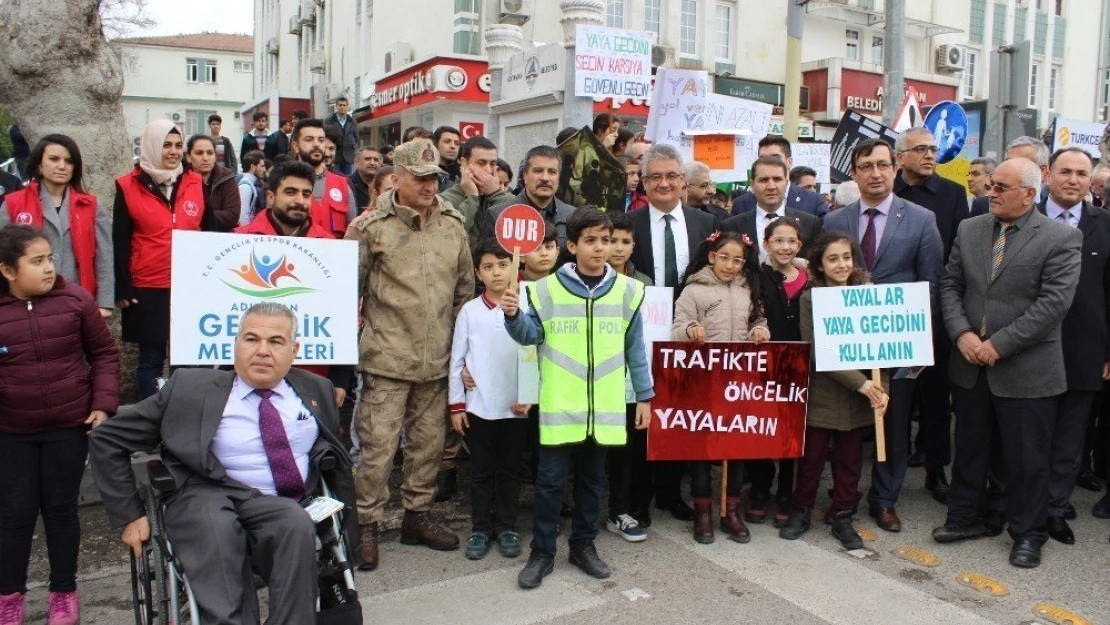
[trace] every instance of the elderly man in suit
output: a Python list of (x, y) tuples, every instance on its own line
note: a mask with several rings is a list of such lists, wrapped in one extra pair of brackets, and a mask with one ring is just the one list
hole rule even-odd
[[(786, 194), (787, 205), (798, 211), (808, 213), (823, 221), (829, 207), (816, 192), (796, 186), (792, 184), (788, 188)], [(784, 163), (789, 171), (793, 166), (791, 146), (789, 140), (777, 135), (769, 135), (760, 140), (758, 147), (758, 156), (769, 156), (776, 157)], [(735, 216), (756, 210), (756, 201), (753, 193), (745, 193), (734, 202), (731, 214)]]
[(933, 531), (934, 541), (948, 542), (981, 536), (986, 530), (980, 519), (993, 432), (998, 432), (1006, 483), (1005, 513), (1014, 543), (1009, 558), (1014, 567), (1038, 567), (1047, 537), (1051, 450), (1061, 394), (1068, 390), (1060, 328), (1074, 297), (1080, 274), (1083, 233), (1045, 215), (1033, 207), (1041, 185), (1040, 167), (1025, 158), (1014, 158), (1001, 163), (992, 174), (990, 214), (966, 220), (961, 226), (942, 282), (941, 299), (946, 328), (956, 346), (949, 365), (956, 413), (955, 457), (946, 524)]
[[(681, 205), (682, 190), (686, 180), (681, 156), (674, 147), (664, 144), (654, 144), (645, 152), (641, 165), (641, 177), (649, 202), (649, 207), (628, 213), (633, 223), (635, 244), (632, 260), (635, 269), (651, 276), (657, 286), (678, 287), (697, 246), (714, 232), (717, 223), (712, 215), (695, 209), (686, 208)], [(653, 463), (656, 508), (670, 512), (676, 519), (688, 521), (693, 519), (693, 511), (680, 497), (680, 484), (684, 466), (680, 463)], [(630, 513), (644, 527), (650, 526), (649, 501), (630, 502)]]
[[(848, 232), (859, 245), (863, 257), (855, 261), (870, 272), (873, 282), (880, 284), (929, 282), (934, 311), (938, 285), (943, 267), (943, 245), (933, 212), (895, 196), (893, 192), (895, 177), (895, 155), (892, 146), (880, 140), (863, 140), (852, 150), (851, 173), (860, 190), (860, 201), (826, 215), (825, 230)], [(907, 471), (909, 418), (915, 380), (903, 378), (891, 381), (890, 404), (885, 416), (887, 462), (873, 464), (871, 486), (868, 493), (869, 513), (882, 530), (900, 532), (901, 523), (895, 508)]]
[(749, 251), (749, 262), (764, 262), (768, 254), (761, 244), (768, 226), (780, 217), (785, 217), (793, 220), (798, 224), (803, 246), (799, 255), (805, 257), (809, 245), (821, 231), (820, 222), (815, 216), (795, 209), (789, 206), (786, 194), (788, 182), (786, 165), (779, 158), (772, 156), (761, 156), (753, 163), (751, 193), (756, 200), (756, 210), (731, 217), (720, 223), (720, 231), (730, 231), (748, 235), (755, 245)]
[(1051, 444), (1047, 530), (1050, 537), (1065, 544), (1074, 544), (1076, 538), (1065, 520), (1070, 504), (1070, 498), (1080, 472), (1085, 436), (1096, 394), (1110, 375), (1110, 342), (1106, 339), (1110, 310), (1110, 214), (1085, 201), (1092, 179), (1092, 160), (1084, 150), (1073, 147), (1057, 151), (1050, 159), (1047, 187), (1050, 195), (1037, 208), (1048, 217), (1079, 231), (1083, 234), (1082, 257), (1078, 284), (1073, 301), (1063, 321), (1061, 331), (1067, 390), (1059, 399), (1056, 421)]
[(166, 502), (165, 528), (196, 598), (203, 624), (257, 622), (256, 602), (245, 594), (254, 592), (250, 576), (251, 564), (270, 587), (270, 623), (313, 623), (316, 617), (315, 527), (299, 500), (314, 489), (321, 478), (316, 462), (329, 453), (340, 462), (329, 477), (349, 497), (352, 490), (350, 464), (336, 433), (340, 421), (330, 381), (291, 367), (298, 348), (296, 315), (285, 306), (269, 302), (256, 304), (243, 315), (235, 344), (235, 370), (179, 369), (158, 394), (124, 410), (90, 435), (91, 466), (112, 526), (122, 527), (122, 539), (138, 555), (151, 530), (131, 467), (131, 453), (161, 446), (163, 462), (178, 486)]

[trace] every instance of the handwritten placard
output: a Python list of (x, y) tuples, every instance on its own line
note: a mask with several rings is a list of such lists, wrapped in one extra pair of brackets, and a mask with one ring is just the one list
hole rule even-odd
[(694, 160), (703, 163), (712, 170), (731, 170), (735, 168), (736, 155), (735, 142), (735, 135), (700, 135), (693, 138)]

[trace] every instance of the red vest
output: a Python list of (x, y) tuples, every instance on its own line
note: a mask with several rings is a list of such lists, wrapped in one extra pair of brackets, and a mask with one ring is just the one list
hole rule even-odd
[(171, 243), (173, 230), (199, 231), (205, 208), (205, 197), (202, 177), (194, 171), (183, 172), (178, 181), (174, 204), (168, 211), (164, 199), (156, 196), (139, 178), (141, 170), (138, 166), (130, 172), (116, 180), (121, 190), (132, 222), (131, 257), (129, 262), (132, 286), (140, 288), (170, 288), (171, 276)]
[[(79, 284), (96, 298), (97, 286), (95, 266), (96, 244), (95, 223), (97, 207), (97, 198), (92, 195), (78, 192), (69, 187), (68, 194), (70, 199), (69, 214), (69, 224)], [(21, 225), (27, 225), (41, 230), (43, 223), (43, 215), (40, 197), (40, 187), (38, 181), (33, 181), (25, 188), (9, 194), (5, 198), (11, 223)]]
[[(266, 209), (256, 215), (250, 223), (238, 227), (233, 230), (234, 233), (245, 234), (279, 236), (284, 236), (275, 229), (269, 217), (269, 213), (270, 209)], [(309, 228), (305, 236), (306, 238), (333, 239), (335, 238), (332, 233), (319, 226), (310, 216), (309, 223)]]
[(312, 221), (333, 233), (336, 238), (342, 238), (346, 231), (349, 213), (349, 183), (346, 177), (327, 171), (325, 175), (325, 179), (323, 196), (319, 199), (314, 198), (311, 213)]

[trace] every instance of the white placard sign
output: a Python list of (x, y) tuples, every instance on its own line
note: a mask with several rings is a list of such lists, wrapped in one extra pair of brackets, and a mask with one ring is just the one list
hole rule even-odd
[(735, 136), (735, 150), (732, 169), (713, 169), (713, 180), (717, 182), (736, 182), (746, 180), (748, 171), (758, 155), (757, 140), (767, 134), (773, 106), (769, 104), (717, 94), (705, 94), (704, 96), (690, 95), (680, 95), (672, 101), (676, 109), (658, 117), (655, 142), (672, 145), (678, 149), (685, 163), (695, 159), (694, 137), (699, 135), (718, 134), (730, 134)]
[[(533, 345), (518, 345), (518, 403), (538, 405), (539, 401), (540, 384), (539, 367), (537, 347)], [(530, 301), (529, 294), (534, 287), (532, 282), (519, 282), (519, 310), (518, 315), (528, 314), (530, 310)]]
[(682, 113), (679, 109), (679, 98), (692, 96), (703, 97), (708, 93), (708, 73), (700, 70), (685, 70), (658, 68), (654, 88), (651, 95), (649, 114), (645, 132), (645, 140), (658, 142), (657, 136), (660, 127), (669, 126), (685, 127), (672, 119), (677, 118), (682, 119)]
[(831, 184), (830, 170), (831, 154), (831, 144), (823, 143), (806, 143), (794, 142), (791, 148), (794, 167), (807, 166), (817, 171), (817, 183), (822, 184)]
[(925, 282), (812, 289), (815, 358), (818, 371), (929, 366), (934, 365), (932, 326), (929, 285)]
[[(652, 347), (655, 342), (672, 341), (671, 334), (674, 315), (674, 299), (672, 287), (646, 287), (644, 300), (640, 309), (640, 315), (643, 327), (643, 338), (649, 369), (652, 365)], [(635, 394), (632, 387), (630, 377), (626, 376), (626, 403), (636, 403)]]
[(652, 34), (644, 32), (613, 28), (589, 26), (579, 24), (576, 28), (575, 55), (575, 95), (586, 97), (638, 98), (647, 99), (650, 95)]
[(1079, 120), (1063, 118), (1057, 118), (1053, 125), (1053, 150), (1071, 147), (1077, 147), (1085, 151), (1097, 160), (1101, 157), (1100, 141), (1106, 127), (1105, 123), (1085, 122)]
[(266, 300), (290, 306), (297, 317), (300, 346), (294, 364), (354, 364), (358, 362), (357, 317), (358, 242), (293, 237), (173, 231), (172, 240), (170, 361), (172, 365), (225, 365), (234, 362), (234, 341), (241, 317), (251, 305)]

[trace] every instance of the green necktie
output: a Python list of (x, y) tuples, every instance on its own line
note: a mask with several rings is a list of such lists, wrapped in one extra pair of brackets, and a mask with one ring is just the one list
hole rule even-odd
[(678, 285), (678, 277), (677, 256), (674, 235), (671, 224), (675, 217), (669, 214), (664, 215), (665, 227), (664, 235), (665, 257), (664, 287), (674, 287)]

